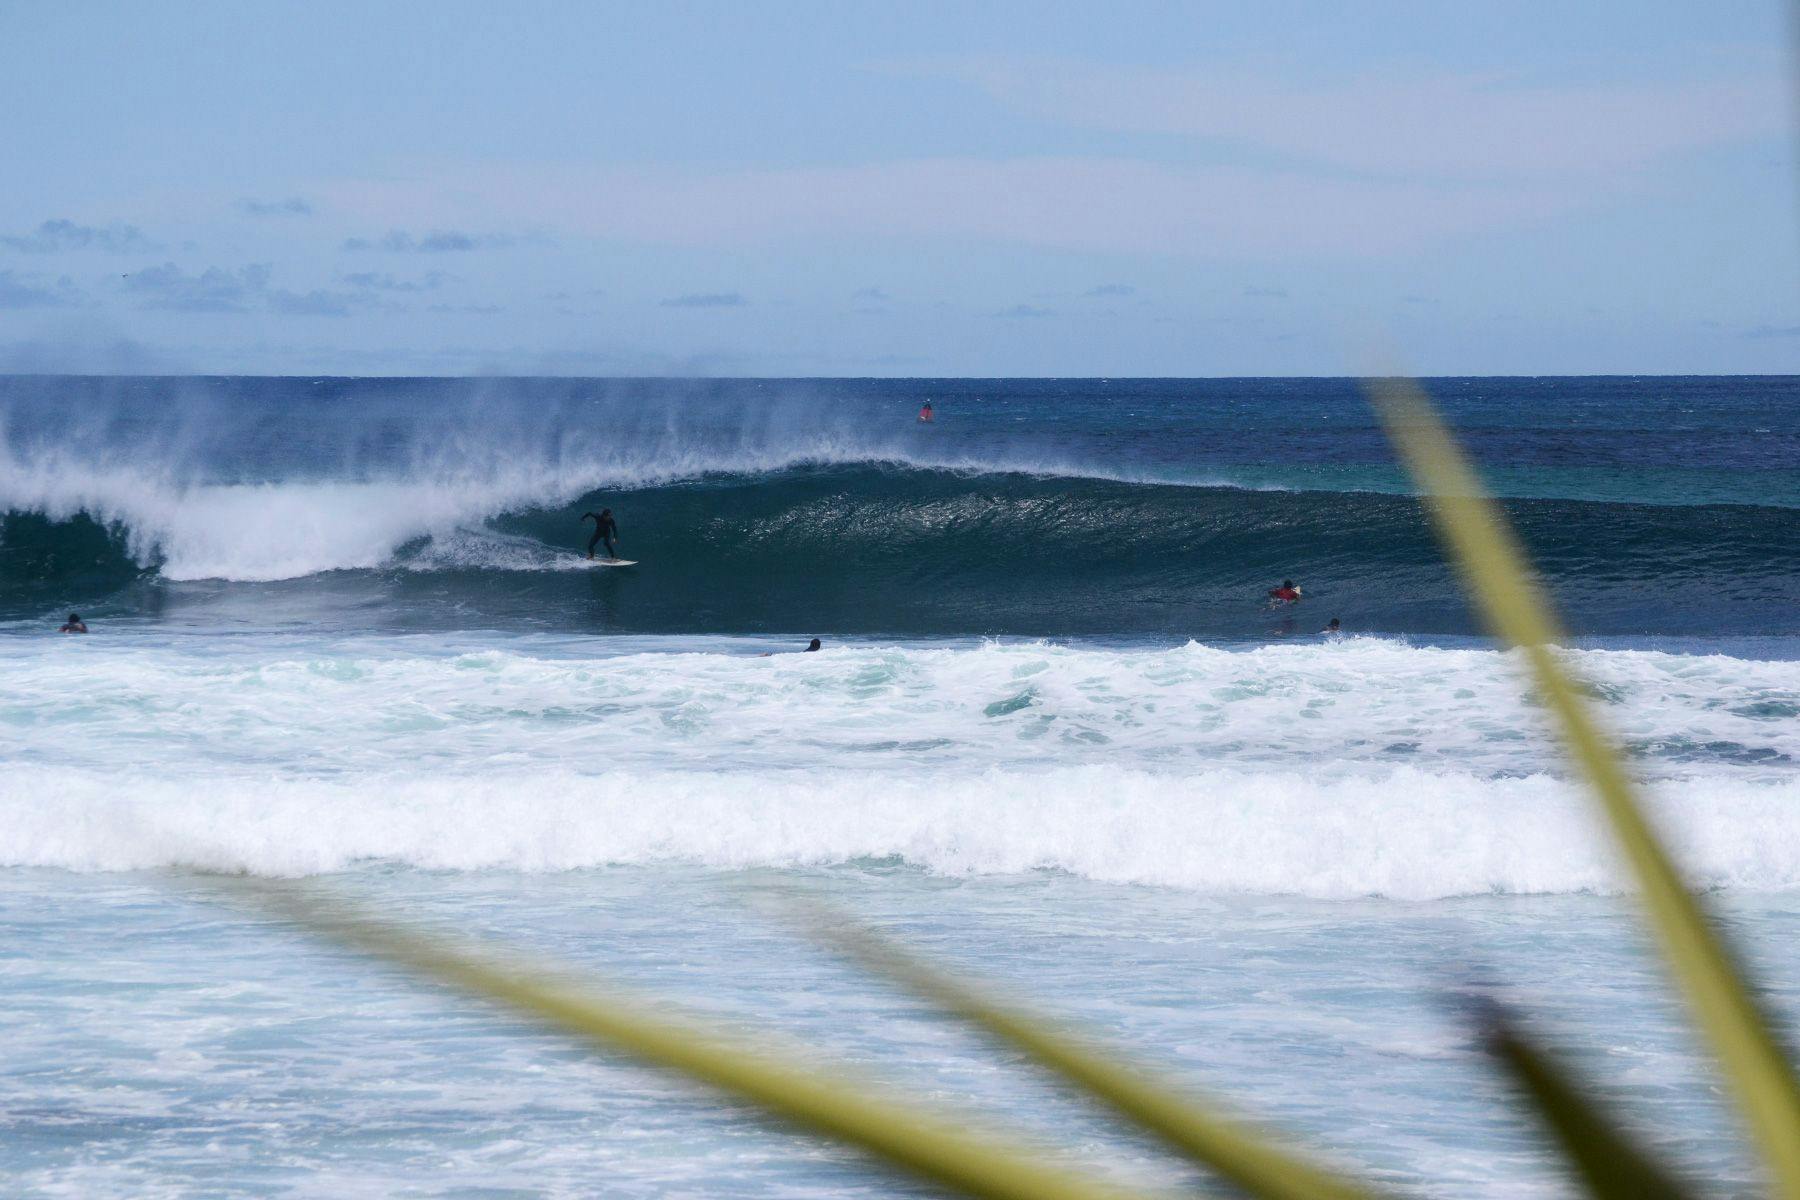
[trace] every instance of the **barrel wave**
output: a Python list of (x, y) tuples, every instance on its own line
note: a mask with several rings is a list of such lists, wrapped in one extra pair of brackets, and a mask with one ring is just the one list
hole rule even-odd
[[(170, 496), (140, 490), (137, 513), (105, 501), (63, 512), (49, 505), (9, 513), (0, 534), (5, 606), (15, 618), (64, 601), (94, 607), (219, 603), (222, 592), (258, 597), (282, 612), (316, 589), (344, 603), (386, 600), (392, 620), (431, 620), (419, 610), (455, 611), (458, 621), (543, 622), (635, 632), (831, 631), (878, 634), (1172, 635), (1253, 637), (1335, 615), (1364, 630), (1434, 634), (1475, 632), (1416, 498), (1368, 492), (1273, 491), (930, 468), (891, 463), (818, 465), (593, 491), (489, 512), (456, 488), (393, 483), (212, 486)], [(1789, 509), (1739, 505), (1654, 505), (1547, 499), (1509, 500), (1509, 511), (1577, 631), (1596, 634), (1775, 633), (1800, 599), (1800, 524)], [(606, 505), (618, 512), (635, 573), (584, 571), (582, 513)], [(1261, 606), (1264, 589), (1295, 577), (1307, 593), (1304, 608), (1276, 617)]]
[[(74, 606), (104, 617), (365, 628), (516, 628), (606, 632), (1257, 638), (1313, 633), (1332, 615), (1357, 631), (1439, 636), (1477, 633), (1411, 491), (1353, 381), (745, 381), (93, 379), (0, 378), (0, 619), (34, 622)], [(1432, 387), (1487, 472), (1578, 634), (1751, 636), (1788, 634), (1800, 590), (1800, 431), (1792, 380), (1438, 380)], [(585, 570), (583, 511), (614, 509), (631, 571)], [(1307, 600), (1282, 615), (1263, 609), (1265, 590), (1287, 577), (1301, 583)], [(921, 398), (937, 400), (937, 422), (913, 419)]]

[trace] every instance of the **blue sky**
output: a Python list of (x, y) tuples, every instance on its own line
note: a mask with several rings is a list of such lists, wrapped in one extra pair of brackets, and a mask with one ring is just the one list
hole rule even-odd
[(0, 370), (135, 370), (312, 374), (1201, 375), (1350, 373), (1377, 354), (1424, 373), (1789, 372), (1800, 366), (1800, 257), (1787, 32), (1779, 3), (1274, 3), (1256, 4), (375, 4), (0, 4), (0, 314)]

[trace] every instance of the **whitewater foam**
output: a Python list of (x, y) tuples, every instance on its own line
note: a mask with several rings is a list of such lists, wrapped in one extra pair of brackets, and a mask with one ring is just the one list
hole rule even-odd
[[(1106, 882), (1259, 893), (1420, 898), (1474, 893), (1609, 890), (1618, 879), (1507, 655), (1363, 639), (1232, 652), (1193, 644), (1163, 650), (1024, 645), (854, 647), (762, 658), (749, 646), (589, 657), (596, 644), (545, 638), (464, 638), (448, 646), (419, 638), (172, 640), (153, 643), (10, 639), (0, 691), (0, 865), (119, 871), (190, 864), (279, 875), (331, 871), (373, 859), (432, 869), (556, 870), (668, 861), (737, 868), (897, 862), (944, 874), (1001, 874), (1048, 868)], [(1799, 664), (1633, 651), (1585, 651), (1571, 657), (1657, 787), (1658, 804), (1698, 882), (1762, 890), (1800, 886)]]
[[(496, 772), (478, 777), (380, 776), (355, 780), (282, 780), (252, 775), (211, 779), (203, 790), (175, 780), (146, 780), (122, 792), (118, 778), (70, 768), (20, 769), (0, 787), (9, 820), (0, 841), (0, 865), (111, 871), (187, 866), (281, 876), (337, 871), (371, 860), (435, 870), (554, 870), (677, 863), (729, 868), (787, 868), (895, 862), (950, 876), (1055, 870), (1102, 882), (1225, 892), (1418, 900), (1479, 893), (1554, 893), (1616, 890), (1624, 880), (1582, 797), (1564, 782), (1541, 776), (1494, 780), (1401, 767), (1360, 779), (1321, 780), (1309, 772), (1218, 770), (1180, 776), (1089, 766), (1034, 773), (995, 770), (924, 778), (886, 772)], [(1760, 786), (1703, 778), (1666, 792), (1656, 808), (1692, 879), (1702, 887), (1772, 890), (1800, 887), (1800, 780)]]
[[(1304, 762), (1321, 774), (1405, 763), (1493, 776), (1561, 770), (1538, 709), (1524, 701), (1512, 656), (1363, 637), (1233, 651), (1193, 644), (1168, 649), (984, 643), (970, 647), (858, 646), (762, 658), (755, 642), (736, 652), (656, 652), (609, 653), (607, 641), (515, 637), (195, 640), (110, 643), (96, 636), (83, 642), (13, 639), (0, 689), (0, 756), (15, 762), (59, 761), (64, 751), (37, 732), (70, 721), (83, 728), (82, 762), (124, 769), (176, 757), (187, 770), (255, 761), (274, 774), (401, 770), (413, 762), (472, 772), (505, 761), (552, 765), (668, 768), (785, 767), (798, 763), (958, 770), (1105, 763), (1153, 770)], [(1644, 651), (1581, 651), (1571, 657), (1646, 770), (1674, 777), (1699, 769), (1778, 777), (1800, 763), (1800, 664)]]

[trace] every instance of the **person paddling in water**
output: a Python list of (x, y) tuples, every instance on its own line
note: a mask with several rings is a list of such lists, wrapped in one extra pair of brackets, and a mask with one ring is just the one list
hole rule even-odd
[(618, 557), (616, 550), (615, 540), (618, 536), (618, 528), (609, 508), (604, 508), (598, 513), (588, 512), (583, 514), (582, 520), (593, 519), (597, 524), (587, 547), (587, 559), (594, 560), (596, 546), (604, 542), (607, 559), (614, 559)]
[(932, 422), (934, 419), (934, 412), (932, 402), (927, 400), (919, 411), (918, 416), (919, 422)]
[(66, 634), (85, 634), (89, 632), (88, 628), (78, 614), (71, 612), (68, 617), (68, 621), (60, 627), (59, 632)]
[[(822, 649), (821, 639), (816, 637), (811, 639), (810, 644), (800, 652), (816, 652)], [(772, 652), (765, 652), (758, 656), (763, 657), (770, 657), (774, 656)]]
[(1292, 580), (1284, 580), (1279, 587), (1269, 589), (1267, 593), (1271, 607), (1281, 606), (1298, 602), (1302, 596), (1301, 589), (1296, 586)]

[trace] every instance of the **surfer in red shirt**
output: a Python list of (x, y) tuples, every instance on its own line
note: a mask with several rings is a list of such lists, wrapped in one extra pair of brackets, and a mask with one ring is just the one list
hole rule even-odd
[(1290, 604), (1300, 600), (1302, 593), (1292, 580), (1284, 580), (1280, 586), (1269, 590), (1267, 594), (1272, 604)]
[(918, 418), (919, 422), (929, 422), (933, 421), (934, 417), (933, 407), (931, 401), (927, 400), (919, 411)]

